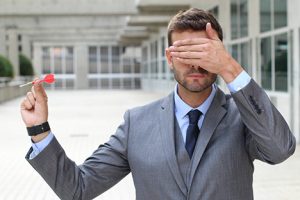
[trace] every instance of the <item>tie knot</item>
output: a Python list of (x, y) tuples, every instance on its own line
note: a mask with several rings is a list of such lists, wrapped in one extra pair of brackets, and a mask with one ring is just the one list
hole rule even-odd
[(202, 112), (196, 109), (194, 110), (189, 111), (188, 115), (189, 117), (189, 122), (190, 124), (194, 124), (198, 123), (200, 117), (202, 113)]

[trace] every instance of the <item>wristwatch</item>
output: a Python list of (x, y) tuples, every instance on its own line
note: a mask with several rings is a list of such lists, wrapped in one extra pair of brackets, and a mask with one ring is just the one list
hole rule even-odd
[(50, 130), (50, 127), (48, 122), (45, 122), (41, 124), (36, 126), (28, 127), (27, 126), (28, 135), (31, 136), (35, 136), (39, 134), (43, 133)]

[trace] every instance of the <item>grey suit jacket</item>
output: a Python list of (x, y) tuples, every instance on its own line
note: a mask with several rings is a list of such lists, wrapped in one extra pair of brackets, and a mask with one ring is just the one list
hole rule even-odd
[(27, 160), (44, 179), (61, 199), (91, 199), (99, 195), (114, 185), (131, 171), (136, 189), (136, 200), (249, 200), (253, 199), (252, 181), (253, 177), (253, 162), (255, 158), (271, 164), (280, 163), (293, 154), (295, 147), (295, 139), (283, 117), (271, 103), (267, 95), (252, 79), (247, 86), (231, 96), (227, 96), (219, 89), (205, 117), (190, 166), (190, 181), (186, 184), (183, 180), (175, 154), (174, 129), (174, 107), (173, 92), (167, 97), (147, 105), (129, 110), (124, 114), (124, 123), (120, 125), (108, 142), (100, 146), (83, 164), (78, 166), (67, 157), (63, 149), (55, 138), (51, 142), (45, 149), (32, 160), (28, 159), (31, 149), (27, 155)]

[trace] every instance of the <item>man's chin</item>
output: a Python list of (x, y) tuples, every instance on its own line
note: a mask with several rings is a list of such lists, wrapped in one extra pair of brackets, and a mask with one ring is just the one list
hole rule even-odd
[(195, 93), (203, 92), (205, 90), (211, 86), (197, 85), (198, 86), (194, 85), (189, 85), (185, 87), (188, 91)]

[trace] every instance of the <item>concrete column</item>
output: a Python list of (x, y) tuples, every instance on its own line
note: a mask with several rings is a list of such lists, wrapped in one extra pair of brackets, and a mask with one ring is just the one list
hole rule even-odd
[(158, 40), (157, 45), (157, 52), (158, 56), (157, 54), (158, 66), (158, 79), (161, 80), (163, 75), (162, 72), (163, 71), (162, 68), (162, 47), (161, 49), (162, 45), (161, 37), (159, 34), (157, 40)]
[(230, 17), (230, 0), (219, 0), (219, 22), (223, 30), (224, 39), (223, 40), (224, 42), (229, 41), (230, 41), (231, 36), (231, 32)]
[[(300, 110), (299, 112), (300, 106), (300, 82), (299, 80), (300, 76), (300, 72), (299, 68), (300, 64), (299, 57), (297, 56), (293, 56), (293, 66), (291, 66), (291, 80), (292, 80), (290, 93), (291, 105), (290, 103), (291, 113), (291, 127), (294, 134), (299, 144), (300, 140)], [(299, 37), (300, 37), (298, 28), (294, 28), (293, 31), (293, 44), (294, 42), (292, 53), (295, 55), (299, 55), (300, 50), (299, 47)]]
[[(231, 39), (231, 35), (230, 14), (230, 0), (219, 0), (219, 22), (223, 30), (223, 42), (226, 46)], [(220, 86), (223, 90), (227, 92), (228, 90), (227, 86), (225, 82), (221, 77), (219, 82)], [(228, 45), (227, 46), (228, 48)]]
[(9, 48), (8, 57), (13, 66), (14, 76), (15, 79), (19, 77), (19, 58), (18, 41), (18, 37), (16, 29), (9, 29), (8, 32), (9, 42), (8, 40)]
[(42, 48), (40, 44), (34, 44), (33, 47), (33, 63), (35, 75), (40, 76), (42, 73)]
[(85, 44), (77, 44), (75, 47), (75, 65), (76, 71), (75, 69), (76, 74), (75, 87), (77, 89), (88, 89), (88, 76), (87, 78), (88, 72), (88, 46)]
[(291, 58), (293, 58), (292, 62), (293, 66), (291, 66), (291, 86), (290, 95), (291, 103), (290, 101), (291, 109), (291, 126), (293, 133), (294, 133), (298, 143), (300, 143), (300, 79), (299, 81), (300, 76), (300, 72), (299, 68), (300, 64), (299, 56), (297, 56), (300, 52), (300, 45), (299, 47), (300, 42), (299, 38), (300, 36), (299, 29), (300, 23), (297, 19), (299, 11), (300, 2), (296, 0), (292, 0), (288, 1), (288, 26), (293, 28), (293, 41), (292, 48), (293, 46), (292, 52), (294, 56)]
[(147, 74), (147, 79), (150, 80), (152, 76), (151, 71), (151, 62), (150, 64), (151, 58), (151, 42), (149, 42), (151, 41), (147, 42), (147, 72), (148, 76)]
[(0, 55), (4, 56), (8, 55), (6, 53), (6, 33), (4, 28), (0, 28)]
[(29, 38), (27, 35), (22, 35), (22, 54), (28, 58), (29, 59), (31, 59), (31, 46)]
[(259, 66), (257, 66), (259, 57), (258, 59), (257, 55), (258, 56), (257, 52), (260, 47), (257, 43), (256, 39), (259, 35), (260, 27), (260, 19), (259, 4), (259, 0), (250, 0), (252, 1), (248, 1), (249, 10), (248, 17), (249, 26), (248, 30), (249, 36), (251, 39), (250, 43), (251, 45), (251, 60), (252, 74), (252, 78), (259, 82), (260, 82), (259, 77), (260, 72), (259, 71)]

